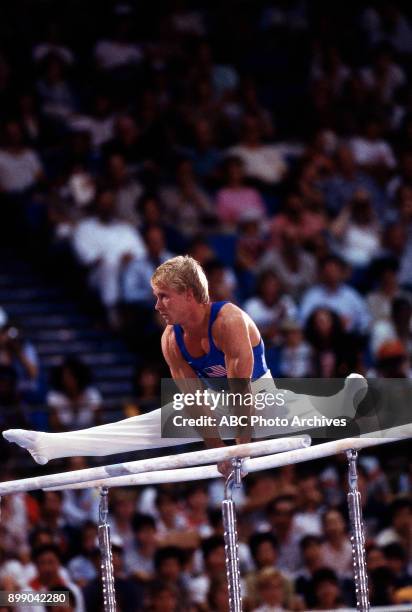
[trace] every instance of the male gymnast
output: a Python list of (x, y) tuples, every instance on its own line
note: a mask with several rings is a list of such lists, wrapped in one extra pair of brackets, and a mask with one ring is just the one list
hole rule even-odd
[[(153, 274), (151, 282), (156, 301), (155, 308), (167, 324), (161, 340), (162, 351), (173, 378), (184, 391), (190, 390), (191, 385), (217, 377), (240, 381), (254, 392), (265, 392), (270, 388), (276, 389), (265, 360), (264, 345), (257, 326), (247, 314), (237, 306), (228, 302), (210, 302), (206, 277), (200, 264), (188, 256), (177, 256), (160, 265)], [(103, 456), (122, 452), (177, 445), (199, 441), (199, 436), (195, 438), (169, 438), (161, 436), (161, 408), (151, 412), (112, 423), (72, 432), (50, 433), (16, 429), (3, 431), (4, 438), (27, 449), (38, 463), (45, 464), (51, 459), (73, 456)], [(289, 392), (288, 410), (296, 414), (321, 414), (338, 413), (352, 414), (354, 393), (366, 387), (366, 381), (360, 375), (352, 374), (359, 384), (351, 385), (349, 398), (346, 387), (332, 398), (299, 395)], [(207, 432), (202, 437), (208, 447), (225, 446), (218, 435), (209, 436)], [(236, 442), (247, 442), (250, 438), (250, 433), (247, 429)], [(230, 467), (228, 462), (223, 462), (218, 467), (226, 476)]]

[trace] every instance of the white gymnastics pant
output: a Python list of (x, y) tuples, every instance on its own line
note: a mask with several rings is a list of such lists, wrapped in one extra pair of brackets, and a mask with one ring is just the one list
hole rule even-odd
[[(106, 456), (112, 454), (186, 444), (201, 441), (198, 434), (192, 437), (165, 438), (161, 434), (161, 424), (168, 412), (172, 415), (177, 415), (171, 404), (151, 412), (112, 423), (80, 430), (60, 433), (28, 432), (24, 430), (9, 430), (3, 433), (6, 439), (17, 443), (29, 450), (34, 458), (40, 463), (45, 463), (52, 459), (75, 456)], [(346, 386), (334, 396), (326, 397), (299, 395), (290, 391), (278, 390), (269, 372), (251, 384), (253, 393), (285, 393), (286, 406), (265, 408), (265, 417), (302, 417), (315, 415), (332, 417), (344, 415), (352, 419), (356, 410), (354, 403), (355, 393), (358, 404), (365, 395), (367, 386), (366, 380), (358, 375), (350, 375), (351, 384)], [(283, 428), (278, 432), (266, 427), (254, 427), (252, 434), (253, 438), (275, 437), (275, 435), (298, 434), (300, 428), (293, 427)], [(229, 408), (217, 407), (215, 415), (227, 414)], [(306, 431), (309, 427), (302, 427)], [(358, 394), (361, 389), (364, 393)]]

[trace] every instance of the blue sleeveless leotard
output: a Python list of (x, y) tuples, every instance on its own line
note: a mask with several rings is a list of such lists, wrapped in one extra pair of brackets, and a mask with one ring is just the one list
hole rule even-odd
[[(218, 377), (222, 378), (227, 376), (224, 353), (216, 347), (212, 335), (212, 326), (221, 308), (228, 302), (226, 301), (212, 303), (208, 328), (209, 350), (207, 354), (197, 358), (192, 357), (187, 350), (183, 338), (183, 331), (180, 325), (174, 325), (174, 331), (177, 344), (181, 352), (183, 357), (195, 372), (200, 379)], [(255, 380), (264, 375), (268, 370), (265, 358), (265, 352), (263, 340), (261, 339), (259, 344), (253, 347), (254, 365), (251, 379)]]

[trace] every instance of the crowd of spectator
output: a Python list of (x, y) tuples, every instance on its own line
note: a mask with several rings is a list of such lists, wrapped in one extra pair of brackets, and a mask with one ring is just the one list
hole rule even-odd
[[(0, 241), (51, 266), (55, 273), (86, 286), (102, 307), (107, 325), (125, 337), (134, 351), (145, 356), (146, 364), (136, 376), (137, 396), (124, 407), (128, 416), (158, 407), (161, 321), (155, 315), (149, 277), (157, 266), (175, 254), (189, 253), (205, 266), (212, 300), (232, 300), (254, 319), (266, 343), (268, 363), (275, 377), (344, 377), (354, 371), (371, 377), (412, 378), (412, 16), (397, 2), (377, 1), (328, 7), (316, 0), (222, 2), (216, 7), (200, 1), (136, 2), (91, 2), (87, 14), (77, 0), (38, 4), (20, 0), (10, 5), (0, 27)], [(335, 458), (307, 473), (291, 468), (250, 478), (239, 500), (242, 574), (247, 610), (258, 612), (314, 609), (329, 610), (354, 603), (343, 468)], [(114, 567), (120, 610), (225, 612), (227, 608), (222, 527), (217, 511), (222, 492), (220, 482), (201, 487), (148, 487), (141, 492), (117, 491), (111, 501)], [(101, 610), (96, 543), (97, 500), (93, 492), (38, 495), (17, 495), (3, 500), (0, 553), (1, 588), (68, 588), (72, 595), (67, 610)], [(381, 456), (365, 456), (360, 473), (367, 532), (367, 557), (372, 601), (379, 605), (412, 600), (412, 529), (411, 464), (400, 455), (390, 477), (381, 469)], [(0, 308), (0, 406), (48, 404), (48, 421), (40, 428), (58, 431), (101, 423), (102, 398), (80, 358), (66, 360), (47, 384), (34, 345), (8, 320), (7, 309)], [(69, 469), (83, 466), (82, 458), (66, 462)]]

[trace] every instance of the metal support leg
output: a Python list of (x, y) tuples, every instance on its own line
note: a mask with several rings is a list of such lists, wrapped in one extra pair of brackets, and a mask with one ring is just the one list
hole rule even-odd
[(361, 496), (358, 487), (357, 460), (358, 454), (356, 450), (346, 450), (348, 461), (348, 470), (349, 492), (347, 496), (351, 529), (351, 538), (354, 573), (354, 577), (356, 592), (357, 610), (360, 612), (368, 612), (370, 608), (368, 588), (368, 580), (365, 553), (365, 539), (362, 515)]
[(222, 503), (222, 512), (224, 532), (226, 563), (226, 567), (229, 596), (229, 606), (230, 612), (242, 612), (242, 606), (239, 559), (238, 548), (238, 537), (236, 523), (236, 511), (235, 504), (232, 498), (233, 488), (241, 486), (241, 470), (242, 460), (238, 458), (232, 459), (233, 471), (228, 478), (225, 485), (225, 498)]
[(103, 596), (103, 602), (104, 612), (116, 612), (116, 605), (112, 556), (110, 537), (110, 528), (107, 521), (108, 513), (108, 488), (103, 486), (100, 490), (99, 521), (98, 532), (99, 545), (101, 557), (101, 569)]

